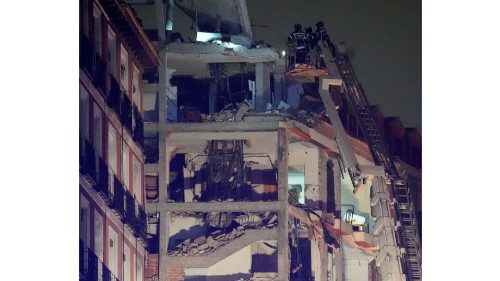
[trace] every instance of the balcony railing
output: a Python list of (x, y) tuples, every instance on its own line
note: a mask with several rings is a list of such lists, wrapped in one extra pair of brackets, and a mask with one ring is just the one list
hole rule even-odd
[(79, 60), (79, 64), (88, 74), (92, 76), (93, 72), (93, 50), (92, 45), (89, 39), (81, 32), (80, 33)]
[(109, 168), (108, 166), (102, 157), (98, 156), (97, 159), (97, 176), (96, 191), (101, 192), (108, 189), (109, 179)]
[(133, 108), (134, 124), (133, 133), (133, 137), (134, 141), (140, 145), (142, 147), (144, 147), (144, 122), (139, 110), (137, 106), (134, 103)]
[(80, 280), (89, 281), (95, 281), (99, 280), (106, 281), (118, 281), (119, 279), (111, 273), (111, 272), (102, 261), (95, 255), (91, 249), (87, 247), (80, 238), (79, 259), (79, 265)]
[(121, 217), (122, 218), (124, 218), (125, 212), (125, 190), (120, 180), (113, 174), (112, 176), (110, 175), (112, 179), (112, 184), (110, 184), (110, 187), (112, 187), (110, 194), (109, 200), (109, 204), (110, 208), (114, 209), (117, 215)]
[(136, 211), (135, 232), (135, 236), (143, 240), (144, 243), (147, 243), (147, 215), (144, 209), (138, 204), (136, 204)]
[[(93, 46), (88, 38), (82, 33), (80, 33), (80, 65), (91, 79), (94, 85), (105, 99), (109, 107), (115, 111), (124, 127), (133, 135), (135, 141), (140, 145), (142, 145), (143, 133), (143, 121), (137, 109), (137, 116), (133, 107), (133, 103), (122, 88), (114, 76), (110, 74), (107, 66), (107, 62), (95, 51)], [(133, 128), (133, 122), (137, 125)]]
[(126, 210), (124, 218), (124, 222), (128, 224), (132, 228), (134, 228), (136, 219), (136, 215), (135, 208), (136, 203), (134, 198), (129, 192), (125, 192)]
[(97, 155), (92, 145), (84, 138), (80, 136), (79, 144), (80, 154), (80, 162), (81, 172), (89, 181), (92, 187), (103, 196), (110, 208), (113, 209), (118, 216), (123, 219), (124, 223), (130, 226), (133, 231), (135, 236), (141, 238), (146, 244), (147, 228), (147, 216), (139, 201), (136, 200), (133, 195), (128, 192), (124, 187), (122, 183), (109, 167), (102, 157)]
[(110, 78), (110, 87), (107, 96), (106, 101), (109, 107), (114, 110), (118, 115), (120, 111), (121, 94), (122, 95), (119, 83), (116, 80), (111, 74), (108, 74)]
[(100, 91), (104, 98), (106, 95), (106, 75), (107, 63), (103, 60), (99, 54), (95, 53), (95, 70), (93, 74), (93, 79), (94, 83)]
[(80, 156), (83, 163), (81, 171), (84, 176), (92, 183), (95, 183), (97, 179), (96, 170), (96, 154), (94, 149), (90, 143), (86, 138), (81, 138), (83, 152)]
[(120, 106), (120, 110), (119, 115), (120, 113), (120, 119), (125, 128), (131, 133), (132, 133), (132, 117), (133, 119), (132, 110), (132, 103), (127, 95), (123, 91), (122, 94)]

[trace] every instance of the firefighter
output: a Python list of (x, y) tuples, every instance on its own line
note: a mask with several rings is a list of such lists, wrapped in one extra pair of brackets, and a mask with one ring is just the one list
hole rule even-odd
[(330, 39), (327, 33), (326, 34), (326, 29), (324, 28), (324, 24), (322, 21), (318, 21), (316, 24), (316, 37), (318, 42), (323, 42), (330, 43)]
[(302, 27), (300, 24), (295, 24), (294, 29), (295, 30), (291, 33), (290, 34), (288, 38), (288, 42), (289, 44), (293, 44), (295, 40), (297, 34), (303, 34)]
[(316, 33), (313, 32), (312, 27), (307, 27), (305, 30), (306, 37), (309, 39), (310, 47), (312, 49), (314, 49), (317, 43), (317, 40)]
[(306, 35), (302, 30), (302, 26), (299, 24), (295, 24), (295, 28), (288, 38), (288, 42), (292, 47), (293, 52), (290, 57), (290, 65), (299, 64), (304, 64), (308, 63), (309, 59), (310, 44), (308, 39)]

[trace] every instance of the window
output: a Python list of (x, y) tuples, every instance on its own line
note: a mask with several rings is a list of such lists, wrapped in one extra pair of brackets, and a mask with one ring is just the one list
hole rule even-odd
[(81, 24), (83, 29), (83, 33), (89, 38), (89, 1), (87, 0), (83, 0), (79, 3), (81, 3), (80, 12), (80, 20), (81, 20), (80, 24)]
[(139, 71), (135, 65), (134, 64), (133, 76), (132, 95), (133, 101), (137, 107), (138, 108), (140, 108), (140, 90), (139, 75)]
[(103, 147), (102, 149), (103, 143), (103, 127), (102, 112), (96, 103), (94, 103), (93, 106), (93, 143), (96, 151), (98, 155), (102, 157), (103, 153)]
[(118, 248), (118, 235), (111, 226), (108, 226), (109, 239), (108, 250), (108, 264), (110, 271), (114, 274), (112, 275), (118, 276), (118, 253), (119, 255)]
[(130, 249), (125, 243), (124, 247), (123, 260), (123, 265), (124, 269), (123, 274), (124, 272), (123, 281), (130, 281), (131, 273), (131, 258)]
[(118, 164), (117, 155), (117, 141), (116, 132), (112, 126), (108, 122), (108, 147), (107, 151), (108, 157), (108, 163), (111, 168), (116, 175), (117, 173), (117, 168)]
[(109, 59), (108, 67), (112, 76), (116, 78), (117, 77), (116, 72), (116, 44), (116, 36), (114, 32), (109, 28), (108, 29), (107, 43), (108, 61)]
[(104, 249), (103, 245), (104, 225), (104, 221), (103, 217), (98, 211), (94, 212), (94, 252), (100, 260), (104, 260)]
[(138, 158), (134, 157), (133, 180), (133, 185), (134, 195), (136, 198), (136, 200), (142, 204), (142, 174), (141, 163), (136, 159)]
[(122, 179), (124, 186), (128, 188), (130, 186), (129, 181), (130, 170), (129, 169), (130, 165), (129, 156), (129, 150), (128, 146), (124, 144), (123, 146), (122, 163)]
[(101, 17), (101, 13), (98, 8), (94, 6), (93, 12), (94, 22), (94, 47), (97, 53), (102, 56), (102, 32)]
[(136, 261), (136, 277), (137, 275), (136, 281), (143, 281), (143, 266), (144, 262), (143, 259), (137, 256)]
[(80, 217), (79, 226), (79, 236), (87, 247), (90, 245), (90, 204), (86, 197), (81, 194), (80, 195), (80, 208), (79, 219)]
[(79, 129), (83, 136), (87, 139), (89, 139), (89, 99), (88, 94), (81, 84), (80, 86), (79, 105)]
[(128, 83), (129, 83), (129, 79), (128, 74), (129, 76), (128, 63), (128, 56), (125, 49), (124, 49), (122, 45), (121, 50), (120, 69), (120, 79), (122, 87), (128, 92), (129, 92)]

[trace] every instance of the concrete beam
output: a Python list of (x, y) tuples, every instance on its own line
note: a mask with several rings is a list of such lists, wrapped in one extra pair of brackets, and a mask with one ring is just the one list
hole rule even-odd
[(360, 165), (361, 177), (366, 177), (372, 179), (374, 178), (372, 177), (385, 177), (385, 171), (384, 167), (380, 166), (366, 165)]
[(200, 43), (184, 43), (172, 42), (166, 47), (167, 57), (170, 62), (168, 66), (175, 68), (181, 68), (187, 64), (194, 63), (252, 63), (271, 62), (279, 59), (279, 54), (270, 48), (248, 49), (243, 46), (230, 47), (218, 44)]
[(164, 212), (254, 212), (277, 211), (280, 209), (280, 204), (276, 201), (271, 202), (203, 202), (181, 203), (164, 203), (148, 204), (147, 209), (147, 213)]
[(277, 229), (247, 229), (243, 235), (223, 246), (211, 253), (202, 256), (182, 257), (167, 256), (167, 263), (169, 267), (194, 268), (208, 268), (237, 252), (247, 246), (257, 241), (276, 240), (278, 236)]
[(159, 167), (158, 163), (154, 163), (156, 164), (145, 164), (144, 166), (144, 170), (145, 174), (158, 174), (159, 170), (158, 165)]
[[(286, 123), (282, 121), (244, 121), (240, 122), (216, 122), (194, 123), (167, 123), (158, 125), (158, 131), (163, 132), (242, 132), (246, 131), (250, 132), (271, 131), (276, 131), (281, 128), (286, 126)], [(145, 124), (145, 131), (154, 131), (154, 124)]]

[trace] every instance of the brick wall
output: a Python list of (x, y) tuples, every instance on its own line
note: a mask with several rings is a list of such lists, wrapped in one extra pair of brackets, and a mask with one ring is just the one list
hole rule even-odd
[(158, 254), (148, 254), (148, 255), (145, 266), (145, 276), (146, 280), (157, 280), (158, 276), (158, 263), (159, 259)]
[(167, 277), (166, 281), (184, 281), (184, 277), (185, 273), (184, 272), (184, 268), (169, 268), (167, 271)]

